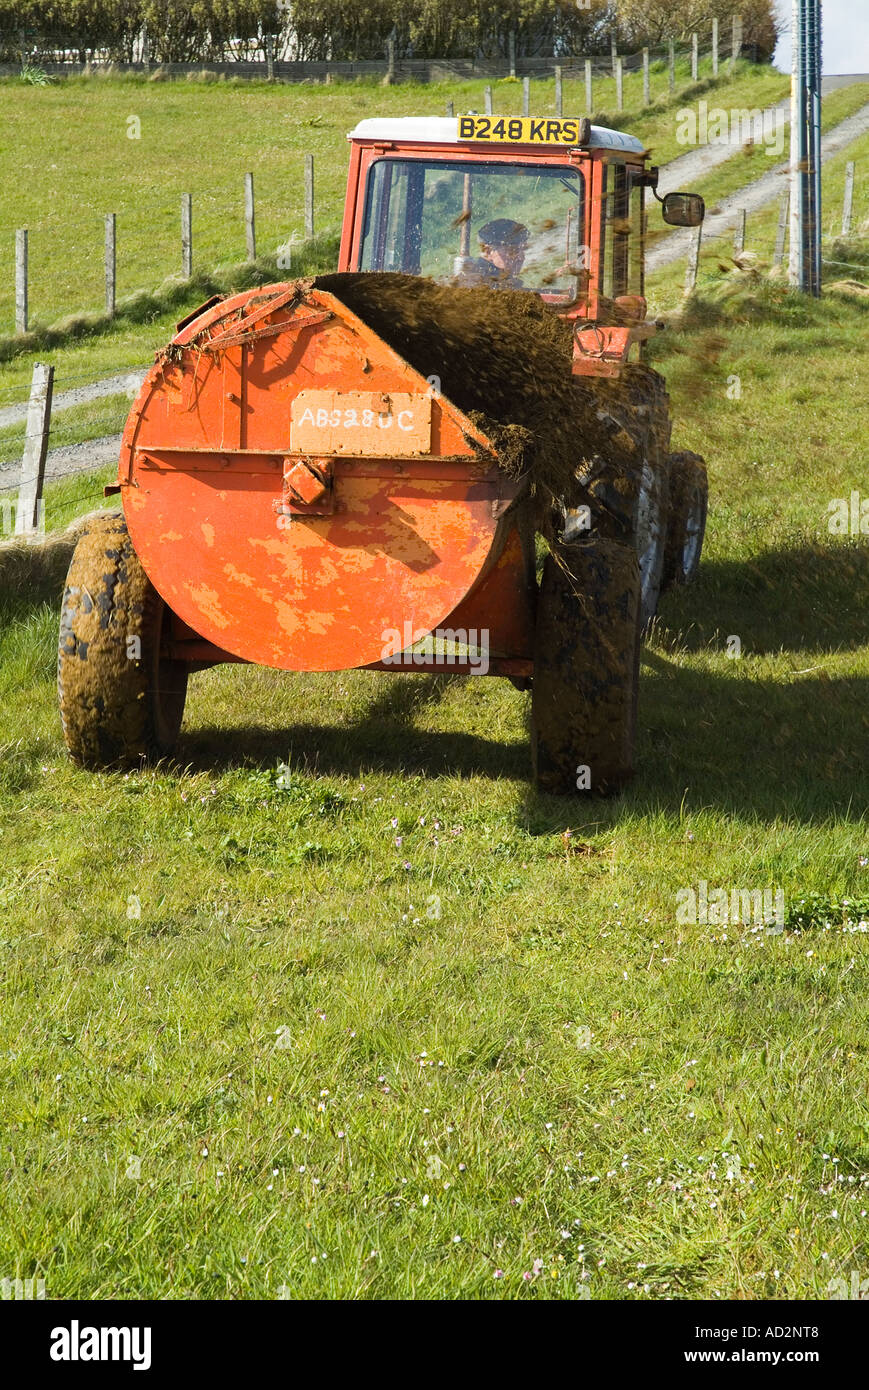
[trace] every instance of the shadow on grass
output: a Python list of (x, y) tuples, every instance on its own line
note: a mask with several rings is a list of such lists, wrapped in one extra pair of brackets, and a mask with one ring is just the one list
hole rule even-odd
[(416, 729), (411, 721), (414, 710), (438, 698), (446, 680), (422, 678), (396, 685), (378, 697), (367, 719), (348, 725), (300, 723), (281, 731), (205, 728), (184, 733), (178, 752), (178, 762), (201, 771), (249, 765), (271, 766), (290, 755), (292, 762), (328, 776), (364, 776), (374, 772), (405, 775), (479, 777), (524, 783), (527, 788), (517, 807), (517, 818), (533, 833), (549, 833), (588, 818), (590, 807), (598, 824), (613, 825), (627, 817), (708, 806), (731, 815), (818, 823), (831, 817), (862, 818), (869, 803), (869, 679), (831, 679), (815, 673), (786, 684), (746, 677), (737, 671), (725, 677), (686, 668), (649, 651), (644, 657), (636, 779), (620, 798), (587, 801), (539, 795), (532, 789), (530, 747), (526, 740), (497, 741), (480, 735)]
[(707, 646), (718, 634), (722, 648), (728, 635), (739, 635), (744, 655), (784, 651), (830, 651), (855, 649), (869, 643), (869, 539), (842, 538), (828, 542), (766, 551), (747, 561), (704, 560), (697, 584), (670, 593), (662, 600), (659, 617), (660, 626), (680, 632), (680, 645), (691, 651)]

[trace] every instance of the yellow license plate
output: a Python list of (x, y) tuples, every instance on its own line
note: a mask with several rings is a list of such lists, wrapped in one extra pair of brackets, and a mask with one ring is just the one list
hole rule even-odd
[(578, 145), (580, 137), (580, 120), (571, 118), (554, 119), (523, 117), (503, 117), (474, 115), (458, 117), (458, 139), (465, 141), (475, 141), (534, 144), (539, 145)]

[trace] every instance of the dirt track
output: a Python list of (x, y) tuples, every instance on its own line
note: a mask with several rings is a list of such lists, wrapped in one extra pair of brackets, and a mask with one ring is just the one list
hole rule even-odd
[[(779, 196), (786, 186), (789, 164), (785, 161), (777, 164), (758, 179), (720, 201), (717, 212), (708, 214), (704, 223), (704, 241), (722, 234), (732, 228), (737, 212), (744, 208), (749, 214), (758, 210)], [(822, 158), (826, 160), (832, 158), (858, 137), (869, 131), (869, 103), (822, 138)], [(653, 271), (687, 256), (693, 234), (691, 228), (674, 233), (655, 245), (647, 255), (646, 272)], [(732, 146), (721, 146), (727, 153), (733, 153)]]

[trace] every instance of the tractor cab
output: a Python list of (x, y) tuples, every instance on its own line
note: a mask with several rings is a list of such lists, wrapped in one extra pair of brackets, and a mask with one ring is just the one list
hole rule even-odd
[[(366, 272), (403, 272), (458, 286), (484, 284), (534, 292), (559, 313), (577, 321), (574, 371), (596, 375), (617, 375), (632, 346), (656, 331), (645, 320), (644, 275), (645, 189), (657, 185), (657, 171), (647, 169), (644, 145), (632, 135), (593, 125), (586, 119), (479, 116), (363, 119), (350, 134), (351, 154), (339, 269)], [(670, 195), (664, 206), (665, 219), (685, 226), (703, 210), (672, 202), (692, 195)]]

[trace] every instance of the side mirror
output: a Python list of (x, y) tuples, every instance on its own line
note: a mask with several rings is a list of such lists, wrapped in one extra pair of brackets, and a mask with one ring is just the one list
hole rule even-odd
[(669, 225), (685, 227), (695, 227), (700, 225), (705, 217), (705, 204), (702, 196), (690, 193), (674, 192), (665, 195), (662, 201), (662, 219)]

